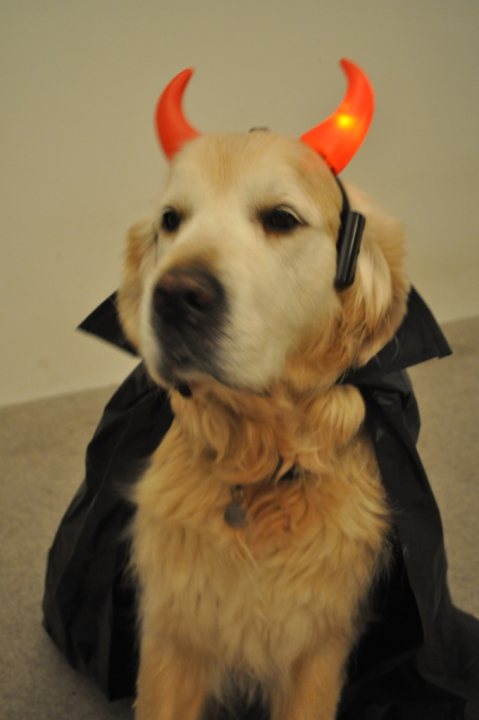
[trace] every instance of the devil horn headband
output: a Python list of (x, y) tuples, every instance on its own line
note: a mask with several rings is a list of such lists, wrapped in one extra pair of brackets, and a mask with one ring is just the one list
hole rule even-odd
[[(374, 98), (371, 85), (365, 73), (356, 65), (349, 60), (343, 59), (340, 63), (348, 82), (346, 93), (342, 101), (334, 113), (321, 123), (302, 135), (300, 139), (324, 158), (334, 173), (339, 173), (349, 163), (361, 144), (368, 130), (374, 110)], [(167, 86), (160, 97), (155, 116), (157, 133), (166, 156), (171, 159), (184, 145), (201, 134), (194, 128), (185, 117), (182, 107), (182, 98), (187, 85), (193, 73), (192, 69), (188, 68), (179, 73)]]

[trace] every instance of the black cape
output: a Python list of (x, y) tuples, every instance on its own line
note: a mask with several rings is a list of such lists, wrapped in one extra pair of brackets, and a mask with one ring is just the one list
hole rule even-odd
[[(419, 295), (412, 289), (405, 320), (394, 339), (364, 367), (347, 375), (342, 381), (358, 386), (366, 402), (368, 429), (374, 444), (384, 484), (394, 513), (394, 563), (390, 574), (375, 590), (373, 599), (376, 621), (369, 626), (350, 659), (347, 682), (342, 699), (338, 720), (477, 720), (479, 716), (479, 621), (452, 606), (447, 584), (447, 568), (440, 514), (416, 448), (420, 415), (404, 368), (429, 359), (450, 354), (450, 349), (434, 319)], [(134, 694), (138, 652), (135, 634), (135, 590), (125, 571), (129, 551), (125, 535), (133, 511), (122, 491), (138, 478), (147, 460), (167, 431), (173, 418), (167, 394), (152, 383), (141, 363), (112, 396), (86, 452), (86, 476), (65, 514), (49, 552), (43, 603), (44, 627), (72, 665), (95, 679), (110, 700)], [(113, 294), (83, 322), (80, 328), (134, 353), (121, 331), (116, 310), (116, 298)], [(260, 720), (260, 709), (239, 709), (238, 720)]]

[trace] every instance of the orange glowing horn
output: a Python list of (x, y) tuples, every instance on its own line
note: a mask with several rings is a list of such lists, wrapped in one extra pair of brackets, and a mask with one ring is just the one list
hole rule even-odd
[(371, 121), (374, 109), (374, 97), (371, 85), (367, 77), (361, 69), (349, 60), (341, 59), (340, 64), (347, 77), (348, 87), (343, 100), (335, 112), (320, 124), (301, 136), (301, 141), (323, 156), (334, 173), (338, 174), (350, 161), (356, 153), (366, 134)]
[(182, 104), (182, 98), (186, 87), (193, 73), (192, 68), (187, 68), (174, 77), (166, 87), (161, 95), (156, 108), (155, 121), (157, 134), (166, 156), (171, 159), (181, 148), (186, 143), (200, 135), (198, 131), (188, 122), (183, 113)]

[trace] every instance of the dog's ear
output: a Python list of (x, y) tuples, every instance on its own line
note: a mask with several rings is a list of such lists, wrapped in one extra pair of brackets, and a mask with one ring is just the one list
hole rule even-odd
[(398, 221), (389, 217), (372, 203), (370, 199), (355, 190), (347, 189), (352, 206), (365, 216), (366, 222), (362, 245), (358, 259), (356, 279), (353, 285), (342, 294), (344, 323), (352, 325), (347, 329), (359, 340), (355, 361), (355, 365), (363, 365), (391, 340), (405, 315), (409, 285), (404, 269), (405, 243), (403, 228)]
[(154, 240), (154, 232), (151, 220), (143, 220), (135, 224), (128, 232), (122, 279), (118, 295), (118, 307), (120, 320), (124, 331), (129, 341), (138, 349), (140, 342), (139, 337), (140, 307), (143, 285), (142, 271), (147, 253), (152, 247)]

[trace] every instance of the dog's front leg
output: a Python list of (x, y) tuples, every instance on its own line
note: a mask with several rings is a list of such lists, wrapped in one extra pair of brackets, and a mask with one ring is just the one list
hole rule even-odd
[(344, 667), (347, 654), (343, 646), (340, 644), (321, 649), (319, 653), (301, 658), (294, 667), (291, 680), (287, 689), (283, 687), (272, 693), (272, 720), (332, 720), (336, 719), (336, 713), (343, 682)]
[(207, 670), (195, 655), (156, 647), (154, 643), (144, 642), (141, 649), (140, 665), (137, 686), (137, 699), (135, 705), (135, 720), (199, 720), (208, 694)]

